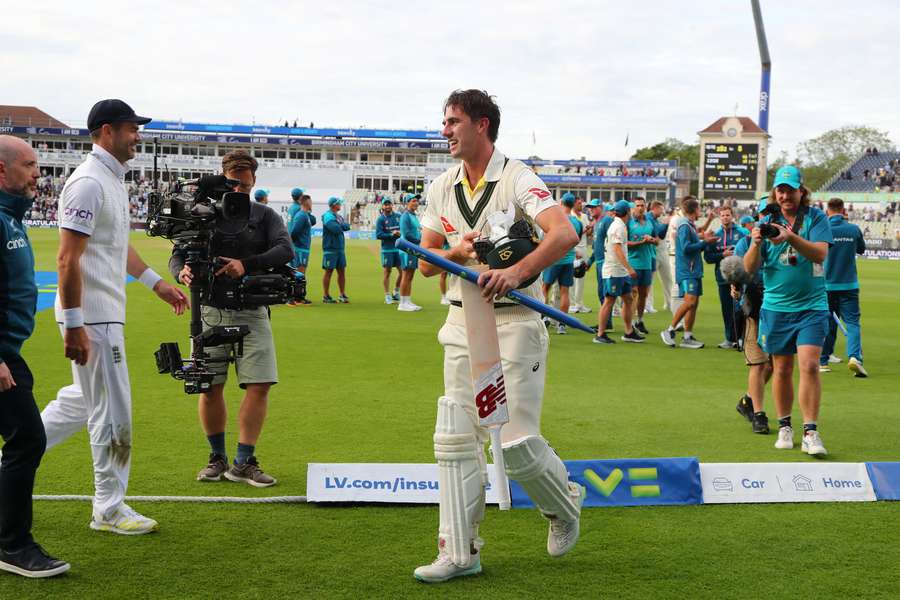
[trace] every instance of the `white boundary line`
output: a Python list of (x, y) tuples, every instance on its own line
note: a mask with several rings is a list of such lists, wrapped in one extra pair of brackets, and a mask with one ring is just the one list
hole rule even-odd
[[(261, 504), (290, 504), (307, 503), (307, 496), (301, 496), (242, 497), (186, 496), (126, 496), (125, 501), (146, 502), (181, 502), (214, 503)], [(88, 495), (34, 495), (33, 500), (62, 501), (92, 501), (94, 496)]]

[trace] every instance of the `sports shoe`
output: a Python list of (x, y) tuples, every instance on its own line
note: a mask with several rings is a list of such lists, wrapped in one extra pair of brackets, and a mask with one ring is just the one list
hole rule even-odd
[(660, 335), (665, 345), (672, 347), (676, 346), (675, 337), (675, 331), (670, 328), (667, 328), (660, 332)]
[(680, 323), (675, 329), (676, 332), (682, 332), (684, 331), (684, 327), (683, 323)]
[(693, 337), (684, 337), (681, 342), (679, 346), (683, 348), (694, 349), (700, 349), (704, 347), (704, 343)]
[(793, 440), (793, 429), (789, 426), (780, 426), (778, 433), (778, 437), (775, 443), (775, 449), (792, 449), (794, 445)]
[(649, 305), (645, 305), (645, 313), (651, 314), (655, 314), (659, 312), (658, 310), (653, 307), (654, 306), (647, 304)]
[(831, 364), (838, 364), (842, 362), (841, 358), (833, 354), (830, 354), (828, 358), (828, 362)]
[(855, 373), (855, 377), (863, 378), (868, 377), (868, 373), (863, 366), (863, 363), (854, 357), (851, 357), (848, 362), (849, 369)]
[(724, 340), (724, 341), (720, 343), (717, 347), (721, 349), (732, 349), (736, 347), (736, 343), (728, 340)]
[(621, 310), (618, 306), (614, 306), (612, 312), (612, 317), (620, 317), (621, 315)]
[(158, 530), (158, 525), (157, 521), (139, 514), (128, 505), (123, 503), (111, 518), (105, 520), (93, 515), (90, 524), (90, 528), (97, 531), (107, 531), (123, 535), (139, 535), (148, 533)]
[(337, 302), (329, 295), (325, 295), (324, 297), (323, 295), (323, 303), (328, 304), (332, 304)]
[[(550, 555), (556, 557), (564, 555), (576, 545), (580, 531), (580, 516), (573, 521), (568, 521), (545, 514), (550, 522), (547, 545), (547, 550)], [(580, 513), (586, 494), (586, 489), (577, 483), (569, 482), (569, 494), (576, 502)]]
[(311, 305), (312, 303), (309, 299), (305, 298), (302, 299), (296, 302), (297, 303), (295, 304), (307, 306), (305, 305)]
[(240, 465), (234, 464), (224, 474), (225, 478), (233, 482), (244, 482), (252, 486), (261, 488), (273, 486), (277, 483), (276, 479), (264, 473), (259, 466), (256, 457), (252, 456), (246, 462)]
[(405, 312), (413, 312), (422, 310), (422, 307), (414, 304), (410, 302), (406, 303), (401, 302), (398, 306), (398, 311)]
[(465, 567), (461, 567), (455, 564), (445, 552), (441, 550), (436, 558), (431, 564), (418, 567), (414, 572), (414, 576), (416, 580), (427, 583), (438, 583), (447, 581), (453, 578), (478, 574), (482, 572), (482, 568), (480, 562), (480, 553), (476, 551), (476, 553), (471, 556), (469, 565)]
[(591, 342), (598, 344), (615, 344), (616, 342), (605, 333), (602, 335), (598, 335), (593, 338)]
[(390, 305), (394, 303), (394, 302), (393, 298), (391, 294), (385, 294), (385, 304)]
[(831, 368), (828, 364), (824, 364), (819, 366), (819, 372), (821, 373), (825, 373), (832, 372)]
[(745, 394), (739, 400), (736, 407), (738, 413), (752, 423), (754, 413), (752, 404), (752, 400), (750, 396)]
[(346, 295), (342, 294), (341, 294), (336, 302), (341, 303), (349, 303), (349, 299)]
[(751, 420), (753, 433), (762, 434), (769, 434), (769, 422), (765, 412), (760, 412), (758, 413), (754, 413)]
[(399, 302), (401, 298), (400, 295), (399, 290), (395, 289), (392, 295), (392, 299), (396, 302)]
[(224, 474), (228, 469), (227, 458), (221, 454), (211, 453), (209, 457), (209, 462), (207, 466), (200, 471), (196, 477), (197, 481), (214, 482), (221, 481)]
[(33, 544), (15, 552), (6, 552), (0, 549), (0, 570), (6, 571), (29, 578), (45, 578), (59, 575), (69, 570), (71, 565), (64, 561), (51, 557), (38, 543)]
[(583, 305), (578, 308), (578, 312), (581, 313), (591, 313), (592, 309), (589, 307)]
[(451, 303), (449, 299), (444, 295), (441, 296), (440, 304), (446, 306), (450, 305)]
[(626, 333), (621, 336), (621, 340), (625, 342), (634, 343), (643, 343), (646, 338), (639, 333), (635, 326), (630, 333)]
[(648, 335), (649, 333), (643, 321), (639, 321), (634, 324), (634, 328), (642, 334), (644, 335)]
[(811, 431), (806, 431), (802, 439), (801, 450), (806, 453), (813, 456), (823, 456), (827, 455), (827, 451), (824, 446), (817, 430), (809, 430)]
[(561, 324), (557, 324), (557, 328), (556, 328), (558, 336), (559, 335), (566, 335), (567, 333), (567, 327), (565, 324), (559, 323)]
[(578, 307), (574, 305), (573, 305), (568, 309), (568, 313), (571, 314), (577, 314), (579, 311)]

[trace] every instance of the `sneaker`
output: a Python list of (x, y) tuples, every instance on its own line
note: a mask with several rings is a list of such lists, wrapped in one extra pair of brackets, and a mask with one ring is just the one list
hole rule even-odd
[(402, 303), (398, 305), (398, 311), (405, 312), (413, 312), (422, 310), (422, 307), (409, 302), (410, 303)]
[(16, 552), (7, 552), (0, 549), (0, 570), (6, 571), (29, 578), (43, 578), (52, 577), (64, 573), (70, 569), (70, 564), (50, 556), (37, 542)]
[(855, 377), (863, 378), (868, 377), (867, 372), (863, 366), (863, 363), (854, 357), (851, 357), (848, 362), (849, 369), (855, 373)]
[(636, 327), (633, 328), (631, 333), (626, 333), (621, 336), (621, 340), (625, 342), (636, 343), (640, 343), (644, 342), (646, 338), (639, 333)]
[(594, 326), (590, 326), (590, 328), (596, 335), (599, 331), (599, 326), (595, 325)]
[(736, 409), (739, 414), (748, 420), (748, 422), (752, 422), (753, 414), (754, 414), (751, 397), (746, 394), (742, 396), (737, 404)]
[(830, 354), (828, 358), (828, 363), (833, 364), (838, 364), (842, 362), (841, 358), (833, 354)]
[(675, 337), (675, 331), (670, 328), (668, 328), (660, 332), (661, 338), (665, 345), (672, 347), (676, 346)]
[(441, 297), (440, 304), (446, 306), (450, 305), (451, 303), (449, 299), (446, 296), (442, 295)]
[(645, 312), (649, 314), (654, 314), (658, 313), (658, 310), (656, 309), (651, 305), (645, 305)]
[(346, 295), (342, 294), (341, 294), (338, 299), (338, 303), (349, 303), (349, 299)]
[(819, 372), (821, 373), (825, 373), (832, 372), (831, 368), (828, 364), (824, 364), (819, 366)]
[(568, 313), (571, 314), (577, 314), (579, 311), (578, 307), (577, 307), (573, 305), (568, 309)]
[(328, 304), (332, 304), (337, 302), (329, 295), (325, 295), (324, 297), (323, 295), (323, 303)]
[(102, 519), (93, 514), (90, 524), (90, 528), (97, 531), (107, 531), (123, 535), (139, 535), (152, 532), (158, 530), (158, 523), (154, 520), (138, 513), (126, 504), (123, 503), (110, 519)]
[[(575, 547), (580, 531), (580, 517), (572, 521), (567, 521), (554, 517), (545, 515), (550, 522), (547, 545), (547, 552), (554, 557), (560, 557)], [(580, 513), (586, 494), (586, 489), (577, 483), (569, 482), (568, 486), (570, 495), (575, 498)]]
[(419, 566), (414, 572), (414, 576), (416, 580), (426, 583), (437, 583), (444, 582), (457, 577), (476, 575), (482, 572), (482, 568), (480, 562), (480, 553), (476, 552), (470, 559), (470, 563), (465, 567), (461, 567), (455, 564), (445, 552), (441, 551), (434, 562), (429, 565)]
[(551, 325), (552, 321), (548, 317), (544, 317), (543, 316), (542, 321), (545, 327), (549, 329)]
[(732, 349), (736, 347), (736, 343), (728, 340), (724, 340), (724, 341), (720, 343), (717, 347), (721, 349)]
[(793, 431), (791, 427), (787, 426), (779, 427), (778, 437), (775, 443), (775, 449), (792, 449), (794, 445), (793, 442)]
[(634, 328), (642, 334), (644, 335), (648, 335), (649, 333), (643, 321), (639, 321), (634, 324)]
[(393, 296), (390, 294), (385, 294), (385, 303), (386, 305), (390, 305), (394, 303)]
[(694, 349), (700, 349), (704, 347), (704, 343), (693, 337), (684, 337), (682, 341), (679, 346), (683, 348)]
[(567, 333), (567, 326), (564, 324), (559, 323), (561, 324), (558, 324), (556, 329), (558, 335), (566, 335)]
[(221, 481), (224, 474), (228, 469), (227, 458), (221, 454), (211, 453), (209, 457), (209, 462), (207, 466), (199, 472), (196, 478), (197, 481), (214, 482)]
[(392, 295), (392, 299), (396, 302), (399, 302), (401, 298), (399, 290), (395, 289)]
[(264, 473), (259, 466), (256, 457), (250, 457), (246, 463), (239, 465), (235, 464), (228, 470), (224, 474), (225, 478), (233, 482), (244, 482), (255, 487), (270, 487), (277, 483), (276, 479)]
[(811, 430), (804, 433), (801, 447), (802, 451), (812, 456), (823, 456), (827, 455), (827, 451), (824, 446), (817, 430)]
[(683, 324), (679, 324), (675, 329), (676, 332), (683, 332), (684, 330), (684, 326)]
[(581, 313), (591, 313), (592, 309), (589, 307), (583, 305), (578, 308), (578, 312)]
[(751, 420), (753, 433), (760, 434), (769, 434), (769, 422), (765, 412), (760, 412), (758, 413), (754, 413)]
[(306, 306), (307, 305), (311, 305), (312, 303), (309, 299), (305, 298), (303, 298), (297, 302), (297, 304)]
[(593, 338), (591, 342), (598, 344), (615, 344), (616, 342), (605, 333), (602, 335), (598, 335)]

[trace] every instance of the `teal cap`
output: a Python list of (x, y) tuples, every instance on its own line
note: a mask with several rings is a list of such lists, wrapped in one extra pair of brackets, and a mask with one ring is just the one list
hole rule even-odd
[(799, 189), (802, 184), (802, 178), (800, 170), (796, 167), (792, 165), (787, 165), (780, 168), (776, 173), (773, 188), (783, 184), (788, 185), (794, 189)]
[(586, 205), (586, 206), (591, 207), (600, 207), (602, 206), (601, 201), (597, 198), (592, 198)]
[(333, 196), (329, 198), (328, 202), (328, 206), (331, 207), (335, 205), (339, 205), (343, 203), (342, 199), (338, 197)]
[(254, 192), (254, 197), (256, 200), (260, 200), (269, 196), (269, 190), (265, 188), (259, 188)]
[(292, 198), (298, 198), (303, 195), (304, 191), (303, 188), (295, 187), (290, 192)]
[(624, 200), (620, 200), (615, 203), (612, 210), (618, 215), (622, 216), (626, 214), (628, 210), (635, 207), (634, 203)]
[(754, 222), (754, 218), (749, 215), (744, 215), (746, 216), (741, 217), (739, 221), (741, 225), (748, 223)]

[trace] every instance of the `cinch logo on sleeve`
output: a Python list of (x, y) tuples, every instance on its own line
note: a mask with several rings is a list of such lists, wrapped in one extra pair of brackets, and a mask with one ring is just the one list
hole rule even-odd
[(94, 218), (93, 212), (89, 210), (76, 207), (66, 207), (64, 210), (64, 217), (81, 219), (87, 221), (92, 221)]
[(23, 238), (19, 238), (17, 239), (9, 240), (6, 245), (7, 250), (14, 250), (23, 248), (27, 247), (27, 241)]

